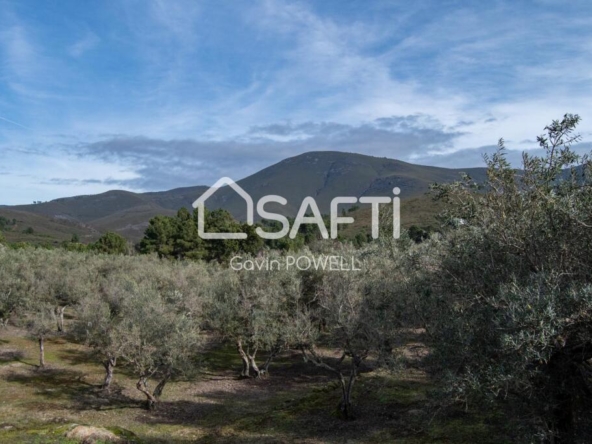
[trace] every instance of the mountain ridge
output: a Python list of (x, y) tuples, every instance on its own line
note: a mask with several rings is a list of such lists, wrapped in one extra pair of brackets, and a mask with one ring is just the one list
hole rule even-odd
[[(266, 209), (289, 216), (295, 216), (304, 197), (313, 196), (322, 212), (329, 213), (331, 200), (337, 196), (391, 196), (394, 186), (400, 187), (402, 200), (419, 198), (427, 192), (430, 184), (436, 182), (445, 183), (460, 179), (460, 173), (465, 172), (478, 181), (485, 179), (485, 168), (452, 169), (412, 164), (394, 159), (334, 151), (313, 151), (284, 159), (236, 182), (257, 202), (263, 195), (274, 194), (287, 198), (287, 206), (269, 204)], [(98, 233), (109, 231), (118, 232), (134, 242), (141, 238), (149, 219), (157, 215), (172, 215), (182, 207), (191, 208), (192, 203), (210, 188), (202, 185), (139, 193), (122, 190), (112, 190), (94, 195), (84, 195), (60, 198), (44, 203), (0, 207), (0, 216), (17, 211), (26, 225), (27, 214), (35, 215), (36, 224), (41, 216), (55, 223), (67, 220), (70, 227), (77, 224), (89, 228), (92, 233), (84, 232), (85, 239), (92, 239)], [(226, 208), (237, 220), (245, 220), (244, 201), (229, 187), (221, 187), (205, 203), (209, 209)]]

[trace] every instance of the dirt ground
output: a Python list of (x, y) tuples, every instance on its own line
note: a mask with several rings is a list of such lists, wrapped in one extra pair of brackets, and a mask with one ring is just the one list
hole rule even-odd
[[(104, 369), (89, 349), (64, 337), (49, 339), (46, 344), (46, 369), (38, 368), (37, 344), (26, 337), (23, 331), (10, 327), (0, 331), (0, 443), (32, 443), (77, 442), (65, 438), (66, 432), (76, 424), (107, 428), (130, 442), (151, 443), (429, 443), (498, 443), (504, 441), (498, 433), (500, 423), (472, 414), (461, 414), (443, 418), (431, 418), (427, 394), (431, 387), (426, 375), (418, 369), (409, 368), (398, 374), (366, 370), (361, 376), (354, 394), (356, 420), (344, 422), (337, 414), (339, 390), (331, 375), (303, 361), (299, 353), (287, 352), (272, 365), (269, 376), (261, 379), (238, 379), (240, 359), (233, 348), (219, 345), (205, 354), (199, 376), (190, 381), (174, 381), (167, 385), (156, 409), (148, 412), (143, 405), (144, 396), (135, 388), (136, 379), (123, 367), (116, 368), (112, 390), (107, 395), (98, 388), (103, 379)], [(416, 344), (409, 346), (408, 353), (414, 353), (422, 348)]]

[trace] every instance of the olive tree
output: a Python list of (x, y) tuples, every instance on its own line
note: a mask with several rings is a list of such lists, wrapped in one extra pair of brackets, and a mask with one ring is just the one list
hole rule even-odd
[(428, 314), (427, 326), (434, 347), (432, 367), (454, 399), (468, 405), (490, 401), (518, 414), (512, 416), (531, 441), (538, 437), (546, 442), (580, 442), (592, 433), (590, 421), (592, 358), (592, 255), (592, 200), (591, 165), (588, 158), (576, 155), (569, 146), (580, 139), (573, 132), (580, 117), (568, 114), (546, 127), (546, 134), (537, 138), (546, 155), (539, 157), (524, 154), (522, 171), (513, 170), (506, 160), (503, 140), (494, 156), (486, 158), (488, 177), (486, 183), (479, 186), (466, 177), (462, 183), (436, 187), (439, 197), (449, 203), (446, 219), (460, 221), (436, 245), (432, 268), (424, 269), (426, 276), (422, 293)]
[[(148, 307), (153, 307), (155, 303), (163, 304), (159, 307), (176, 316), (182, 315), (193, 322), (196, 329), (200, 327), (203, 302), (209, 289), (210, 268), (196, 262), (179, 262), (159, 259), (154, 256), (143, 256), (139, 257), (94, 255), (93, 260), (94, 276), (96, 281), (78, 305), (76, 329), (79, 338), (95, 350), (105, 369), (105, 378), (102, 385), (103, 389), (109, 389), (118, 360), (125, 353), (130, 356), (129, 345), (121, 335), (126, 328), (131, 328), (140, 321), (129, 301), (138, 301), (138, 292), (146, 290), (151, 296)], [(158, 377), (159, 370), (154, 374)]]
[(51, 265), (51, 258), (48, 251), (26, 250), (7, 250), (3, 249), (0, 253), (2, 264), (0, 268), (0, 288), (3, 317), (7, 321), (10, 316), (18, 312), (17, 322), (26, 327), (31, 337), (38, 341), (39, 347), (39, 367), (45, 367), (45, 339), (56, 332), (56, 314), (52, 298), (48, 295), (46, 279), (48, 275), (46, 271)]
[(11, 318), (15, 317), (18, 318), (23, 316), (28, 303), (28, 298), (31, 292), (33, 277), (33, 272), (29, 264), (28, 257), (28, 253), (24, 250), (16, 250), (0, 247), (0, 325), (6, 326)]
[[(220, 334), (224, 338), (230, 340), (234, 343), (243, 363), (240, 377), (251, 377), (251, 371), (257, 378), (267, 373), (272, 359), (291, 342), (289, 325), (290, 307), (299, 296), (299, 279), (294, 271), (272, 265), (272, 267), (250, 268), (237, 271), (230, 269), (220, 271), (213, 283), (211, 296), (206, 310), (209, 327)], [(262, 263), (280, 262), (280, 256), (270, 252), (267, 258), (261, 256), (257, 258), (245, 257), (245, 261), (250, 260)], [(261, 369), (257, 364), (257, 353), (261, 351), (265, 351), (269, 354)]]
[[(339, 411), (346, 420), (355, 417), (352, 399), (353, 390), (363, 364), (372, 354), (378, 364), (393, 364), (396, 360), (396, 346), (401, 338), (400, 331), (410, 322), (406, 302), (406, 280), (401, 268), (397, 267), (397, 261), (393, 261), (392, 250), (375, 245), (359, 251), (345, 247), (335, 250), (332, 254), (355, 259), (358, 270), (325, 271), (317, 286), (314, 300), (309, 302), (303, 312), (307, 314), (307, 319), (298, 318), (300, 348), (306, 361), (330, 372), (337, 378), (341, 391)], [(339, 350), (341, 357), (334, 360), (322, 353), (320, 346)], [(396, 252), (395, 257), (403, 258), (404, 252)]]
[(85, 295), (89, 285), (95, 280), (96, 273), (92, 266), (93, 257), (59, 250), (50, 251), (41, 249), (23, 249), (19, 250), (5, 250), (0, 256), (6, 264), (0, 270), (1, 281), (0, 286), (1, 292), (5, 293), (7, 302), (12, 301), (10, 310), (14, 311), (17, 307), (26, 305), (30, 313), (39, 313), (38, 306), (52, 305), (54, 311), (55, 325), (57, 332), (64, 332), (64, 314), (67, 307), (75, 306), (79, 298)]
[[(110, 298), (103, 285), (103, 291), (87, 297), (80, 301), (77, 308), (77, 321), (75, 325), (75, 332), (77, 336), (96, 351), (105, 369), (105, 376), (101, 388), (108, 391), (112, 382), (117, 361), (121, 353), (113, 331), (122, 318), (121, 300), (117, 298)], [(122, 280), (115, 280), (116, 284), (124, 288), (120, 291), (125, 292), (126, 283)]]
[(38, 341), (39, 349), (39, 366), (43, 368), (45, 365), (45, 340), (52, 335), (55, 334), (55, 324), (56, 320), (55, 313), (52, 306), (44, 303), (37, 303), (28, 313), (28, 317), (25, 325), (31, 337)]
[[(153, 409), (158, 401), (167, 382), (176, 374), (190, 373), (195, 367), (194, 359), (199, 350), (200, 337), (199, 332), (199, 323), (193, 315), (180, 310), (174, 305), (167, 302), (163, 294), (149, 286), (139, 285), (131, 289), (122, 304), (121, 319), (110, 333), (113, 343), (121, 356), (131, 367), (138, 378), (136, 388), (146, 396), (148, 409)], [(149, 378), (157, 378), (159, 382), (153, 391), (149, 391), (148, 382)]]
[(37, 262), (37, 271), (39, 275), (39, 281), (38, 297), (53, 305), (55, 314), (57, 333), (65, 333), (64, 318), (65, 311), (69, 307), (75, 307), (80, 299), (95, 292), (97, 278), (95, 265), (97, 258), (91, 255), (84, 255), (60, 250), (43, 252), (40, 257), (41, 261)]

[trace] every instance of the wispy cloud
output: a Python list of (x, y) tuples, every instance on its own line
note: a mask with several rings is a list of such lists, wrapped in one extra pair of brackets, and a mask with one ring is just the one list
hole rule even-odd
[(137, 175), (133, 179), (121, 181), (120, 185), (139, 190), (160, 190), (183, 186), (213, 184), (220, 176), (230, 176), (238, 180), (286, 158), (310, 151), (335, 151), (367, 153), (377, 156), (409, 160), (423, 152), (452, 145), (463, 133), (445, 128), (441, 123), (422, 115), (388, 117), (357, 125), (351, 125), (328, 122), (281, 123), (250, 128), (246, 133), (231, 139), (214, 141), (189, 139), (166, 140), (141, 137), (117, 137), (86, 144), (73, 146), (69, 150), (70, 154), (83, 158), (88, 157), (110, 163), (124, 165)]
[[(116, 180), (111, 178), (103, 179), (100, 183), (140, 191), (162, 190), (185, 186), (210, 185), (224, 175), (238, 180), (286, 158), (311, 151), (336, 151), (362, 153), (369, 153), (375, 156), (392, 158), (414, 163), (452, 168), (484, 167), (484, 154), (491, 155), (496, 149), (495, 143), (463, 149), (454, 149), (455, 142), (466, 134), (461, 131), (447, 127), (435, 119), (424, 115), (384, 117), (367, 123), (352, 125), (329, 122), (280, 123), (253, 127), (243, 135), (228, 140), (162, 139), (120, 136), (86, 144), (78, 144), (68, 148), (68, 153), (81, 159), (92, 159), (110, 164), (122, 165), (135, 175), (131, 178)], [(534, 140), (507, 143), (507, 159), (518, 168), (521, 164), (522, 153), (525, 149), (532, 155), (543, 155), (542, 151)], [(592, 143), (582, 143), (574, 147), (575, 151), (581, 154), (591, 151)]]
[(9, 123), (13, 125), (15, 125), (24, 129), (31, 130), (28, 127), (12, 120), (8, 119), (4, 117), (0, 116), (0, 120)]
[(68, 48), (68, 51), (71, 56), (76, 58), (81, 56), (95, 47), (100, 43), (100, 38), (94, 33), (90, 31), (87, 31), (86, 35), (79, 40)]
[(4, 67), (9, 75), (20, 78), (27, 79), (37, 71), (35, 60), (38, 55), (33, 44), (30, 40), (24, 27), (19, 24), (13, 24), (0, 32), (4, 57)]

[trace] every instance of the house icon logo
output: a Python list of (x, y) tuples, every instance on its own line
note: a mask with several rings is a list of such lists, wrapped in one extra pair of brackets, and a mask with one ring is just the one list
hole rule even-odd
[[(277, 221), (283, 226), (282, 230), (275, 232), (267, 232), (260, 226), (256, 227), (255, 231), (257, 235), (266, 240), (280, 239), (287, 235), (293, 240), (298, 234), (302, 224), (312, 224), (317, 226), (323, 239), (329, 239), (329, 235), (325, 221), (313, 196), (308, 196), (304, 198), (291, 227), (289, 219), (280, 213), (274, 213), (265, 210), (264, 206), (269, 203), (273, 203), (285, 206), (289, 202), (284, 197), (277, 195), (267, 195), (260, 198), (257, 203), (257, 215), (263, 219)], [(359, 198), (352, 196), (338, 196), (332, 199), (330, 206), (330, 239), (338, 239), (338, 224), (354, 224), (354, 218), (349, 216), (339, 216), (338, 209), (338, 204), (354, 204), (358, 202), (372, 205), (372, 236), (375, 240), (379, 235), (379, 205), (392, 203), (392, 220), (393, 238), (398, 239), (400, 234), (400, 188), (396, 187), (393, 190), (393, 198), (386, 196), (363, 196)], [(205, 201), (223, 186), (227, 185), (246, 201), (247, 213), (246, 223), (250, 226), (254, 225), (254, 203), (252, 198), (246, 191), (230, 178), (224, 177), (219, 180), (196, 200), (192, 205), (198, 212), (198, 234), (202, 239), (215, 240), (247, 239), (247, 233), (205, 233)]]
[(205, 201), (215, 193), (220, 188), (226, 185), (230, 186), (235, 191), (246, 201), (247, 209), (247, 225), (254, 225), (254, 205), (253, 200), (249, 194), (234, 181), (228, 177), (224, 177), (220, 179), (213, 185), (192, 204), (193, 208), (198, 209), (198, 235), (203, 239), (219, 239), (223, 240), (234, 239), (247, 239), (247, 233), (205, 233), (205, 222), (204, 218), (205, 212)]

